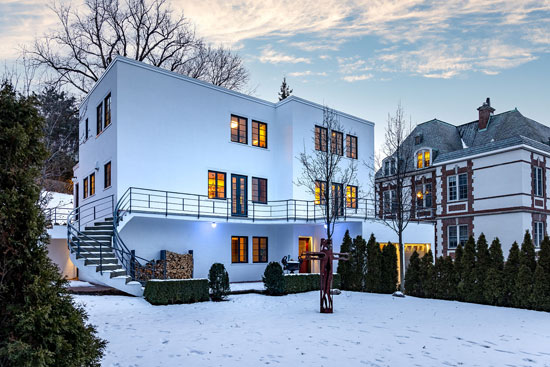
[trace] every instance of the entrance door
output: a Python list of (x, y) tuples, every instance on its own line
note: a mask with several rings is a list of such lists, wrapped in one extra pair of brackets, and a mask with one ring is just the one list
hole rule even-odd
[[(299, 253), (300, 257), (304, 252), (312, 251), (310, 238), (308, 237), (300, 237), (299, 240)], [(310, 273), (311, 271), (311, 262), (309, 261), (303, 261), (300, 265), (299, 273)]]
[(232, 189), (232, 216), (238, 216), (247, 217), (247, 177), (240, 175), (232, 175), (232, 181), (231, 185)]

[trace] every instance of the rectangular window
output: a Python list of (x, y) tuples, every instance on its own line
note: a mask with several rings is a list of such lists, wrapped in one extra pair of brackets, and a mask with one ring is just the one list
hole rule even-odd
[(533, 235), (534, 245), (538, 248), (543, 240), (544, 236), (544, 222), (534, 222), (534, 231)]
[(331, 194), (333, 202), (333, 209), (337, 216), (343, 215), (344, 207), (343, 186), (341, 183), (333, 183), (331, 187), (332, 191)]
[(543, 171), (541, 167), (533, 167), (533, 176), (534, 184), (533, 182), (534, 191), (534, 195), (537, 196), (544, 196), (543, 191)]
[(88, 179), (87, 177), (83, 179), (83, 197), (85, 200), (88, 196)]
[(231, 120), (230, 124), (231, 130), (231, 141), (240, 143), (244, 144), (248, 144), (247, 137), (247, 119), (245, 118), (234, 115), (231, 115)]
[(331, 134), (331, 153), (336, 154), (342, 156), (343, 154), (343, 133), (336, 131), (332, 131)]
[(318, 204), (323, 205), (325, 204), (326, 182), (322, 181), (315, 181), (315, 204), (320, 205)]
[(423, 168), (423, 154), (422, 152), (418, 152), (417, 155), (417, 168)]
[(357, 147), (357, 136), (347, 135), (346, 138), (346, 147), (347, 157), (349, 158), (356, 159), (358, 158)]
[(103, 120), (102, 122), (103, 116), (103, 105), (101, 102), (97, 107), (96, 119), (96, 124), (97, 130), (96, 135), (98, 135), (102, 132), (103, 128)]
[(89, 137), (89, 122), (88, 118), (86, 118), (85, 123), (85, 139), (86, 141)]
[(212, 199), (226, 199), (226, 187), (225, 183), (226, 179), (226, 174), (222, 172), (208, 171), (208, 197)]
[(112, 117), (111, 110), (111, 95), (110, 92), (104, 100), (104, 126), (105, 128), (111, 124), (111, 115)]
[(396, 191), (394, 190), (387, 190), (383, 192), (383, 212), (386, 214), (392, 214), (396, 212), (397, 210), (397, 200)]
[(357, 209), (357, 186), (348, 185), (346, 188), (346, 207), (348, 208)]
[(389, 161), (385, 161), (384, 164), (384, 174), (385, 176), (389, 176), (390, 172), (390, 163)]
[(267, 263), (268, 259), (268, 238), (266, 237), (253, 237), (253, 263)]
[(265, 179), (253, 177), (252, 180), (252, 201), (258, 203), (267, 204), (267, 179)]
[(95, 193), (95, 173), (93, 173), (89, 176), (90, 180), (90, 196), (94, 195)]
[(465, 245), (468, 239), (468, 225), (453, 225), (447, 227), (448, 231), (448, 245), (450, 249), (456, 248), (459, 244), (463, 246)]
[(244, 236), (234, 236), (231, 238), (232, 254), (232, 263), (248, 263), (248, 237)]
[(267, 125), (268, 124), (252, 120), (252, 145), (255, 146), (263, 148), (267, 148)]
[(427, 183), (427, 184), (420, 185), (419, 189), (418, 189), (416, 194), (417, 200), (417, 208), (431, 208), (432, 206), (432, 187), (431, 183)]
[(328, 135), (327, 128), (326, 128), (319, 126), (315, 126), (315, 148), (316, 150), (325, 152), (327, 151), (328, 139)]
[(104, 188), (107, 188), (111, 186), (111, 162), (109, 162), (104, 165)]
[(468, 188), (467, 173), (456, 175), (450, 176), (447, 178), (448, 188), (448, 201), (465, 200), (468, 198)]

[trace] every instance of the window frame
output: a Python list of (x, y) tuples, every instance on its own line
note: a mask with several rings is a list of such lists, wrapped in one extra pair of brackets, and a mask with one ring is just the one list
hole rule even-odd
[(346, 134), (346, 156), (349, 158), (354, 159), (358, 159), (358, 137), (350, 134)]
[[(227, 176), (226, 172), (216, 171), (212, 170), (208, 170), (207, 179), (207, 195), (208, 199), (225, 200), (227, 199)], [(223, 197), (219, 197), (219, 183), (218, 174), (223, 174), (224, 189), (223, 193)], [(214, 189), (215, 196), (213, 197), (210, 196), (210, 173), (214, 173), (214, 175), (215, 191)]]
[[(468, 241), (469, 235), (469, 229), (467, 224), (458, 224), (456, 225), (451, 225), (447, 226), (447, 245), (448, 249), (456, 249), (460, 245), (464, 246), (467, 241)], [(452, 230), (453, 228), (457, 235), (453, 236), (456, 240), (456, 244), (453, 246), (451, 246), (451, 228)], [(465, 227), (465, 235), (463, 238), (462, 233), (462, 229), (464, 229)]]
[(96, 108), (96, 136), (98, 136), (102, 133), (103, 129), (103, 100)]
[(89, 191), (90, 197), (94, 195), (95, 195), (96, 187), (95, 172), (94, 172), (89, 175), (89, 183), (90, 187)]
[[(248, 118), (240, 116), (235, 114), (231, 114), (230, 123), (230, 138), (231, 142), (233, 142), (241, 144), (248, 145)], [(241, 120), (244, 120), (244, 141), (241, 141), (243, 137), (241, 134)], [(237, 127), (235, 128), (231, 127), (231, 123), (233, 122), (233, 118), (237, 118)], [(236, 136), (236, 140), (234, 140), (234, 135), (233, 130), (235, 129), (237, 133)]]
[[(231, 236), (231, 263), (234, 264), (241, 264), (248, 263), (248, 236)], [(237, 239), (239, 247), (237, 256), (237, 260), (236, 262), (234, 256), (235, 252), (233, 247), (234, 243), (234, 239)], [(244, 249), (241, 248), (241, 240), (244, 239)], [(245, 260), (241, 260), (241, 258), (244, 253)]]
[(344, 151), (343, 140), (344, 134), (341, 132), (336, 130), (332, 130), (330, 136), (331, 134), (331, 154), (336, 154), (340, 156), (344, 156)]
[[(254, 120), (252, 120), (252, 146), (253, 146), (264, 149), (268, 149), (268, 124), (260, 121)], [(265, 129), (265, 146), (261, 146), (261, 135), (260, 133), (262, 125)], [(256, 128), (257, 132), (257, 144), (254, 144), (255, 126), (256, 124), (257, 126)]]
[(325, 196), (327, 184), (326, 181), (319, 180), (315, 180), (315, 199), (314, 204), (317, 205), (325, 205), (326, 203), (326, 198)]
[(543, 171), (542, 167), (537, 166), (533, 166), (533, 192), (534, 196), (541, 197), (545, 196), (544, 195), (544, 178)]
[(103, 130), (105, 130), (112, 122), (112, 109), (111, 98), (111, 94), (110, 91), (104, 99), (103, 104), (104, 104), (103, 109)]
[[(325, 127), (317, 125), (315, 125), (315, 150), (325, 152), (329, 151), (328, 150), (328, 129)], [(324, 135), (324, 139), (323, 138), (323, 133)], [(323, 145), (323, 139), (324, 143)]]
[(83, 182), (82, 184), (83, 188), (82, 193), (83, 191), (83, 199), (85, 199), (89, 197), (89, 193), (88, 188), (89, 179), (87, 175), (86, 177), (83, 178)]
[[(261, 178), (252, 176), (252, 202), (257, 203), (263, 204), (267, 204), (268, 202), (268, 180), (265, 178)], [(265, 182), (265, 200), (261, 200), (262, 196), (262, 191), (260, 190), (261, 186), (260, 184), (261, 182)], [(257, 197), (255, 195), (255, 187), (257, 187), (256, 191)], [(257, 183), (256, 185), (254, 184)]]
[[(468, 187), (468, 173), (458, 173), (460, 174), (455, 174), (447, 176), (447, 198), (449, 202), (464, 201), (468, 199), (469, 192)], [(456, 198), (452, 198), (451, 194), (454, 187)], [(461, 177), (465, 177), (466, 182), (461, 185)], [(455, 185), (451, 188), (451, 179), (454, 179)], [(465, 191), (460, 188), (464, 189), (465, 186)]]
[(536, 248), (540, 248), (540, 245), (544, 238), (545, 230), (545, 222), (543, 221), (535, 221), (533, 224), (533, 242)]
[(349, 209), (355, 209), (355, 211), (358, 207), (358, 197), (357, 199), (358, 191), (358, 187), (354, 185), (347, 185), (346, 188), (346, 208)]
[[(432, 166), (431, 162), (432, 160), (432, 149), (428, 148), (421, 148), (415, 151), (415, 161), (416, 169), (421, 169), (428, 168)], [(428, 160), (426, 160), (426, 155), (428, 158)], [(418, 159), (421, 158), (421, 160)]]
[[(255, 263), (267, 263), (269, 258), (268, 257), (268, 237), (266, 236), (253, 236), (252, 247), (252, 262)], [(265, 239), (265, 260), (262, 260), (261, 252), (262, 248), (261, 241)], [(257, 259), (256, 256), (256, 246), (258, 246), (257, 253)], [(258, 243), (255, 243), (257, 239)]]
[[(416, 198), (417, 199), (416, 204), (417, 209), (425, 209), (432, 208), (433, 202), (433, 190), (431, 181), (420, 185), (421, 187), (421, 192), (422, 196), (420, 199), (418, 195), (419, 191), (417, 191)], [(427, 205), (427, 201), (426, 197), (428, 196), (429, 197), (430, 205)], [(429, 186), (430, 190), (428, 192), (427, 188)], [(421, 205), (418, 204), (421, 203)]]
[(107, 189), (111, 187), (112, 183), (112, 175), (111, 177), (112, 165), (110, 160), (109, 162), (105, 163), (104, 166), (104, 189)]

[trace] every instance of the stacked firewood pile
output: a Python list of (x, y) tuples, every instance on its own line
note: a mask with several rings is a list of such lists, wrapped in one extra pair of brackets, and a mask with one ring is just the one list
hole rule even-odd
[(188, 279), (192, 278), (193, 272), (193, 254), (179, 254), (174, 252), (166, 251), (166, 260), (157, 260), (148, 262), (141, 267), (136, 265), (135, 274), (138, 281), (142, 281), (150, 279), (164, 279), (166, 273), (166, 279)]

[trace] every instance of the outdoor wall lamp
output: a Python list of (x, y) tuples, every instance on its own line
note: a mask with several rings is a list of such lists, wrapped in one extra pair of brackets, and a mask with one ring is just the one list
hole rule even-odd
[(212, 228), (216, 228), (217, 224), (216, 222), (212, 222), (211, 224)]

